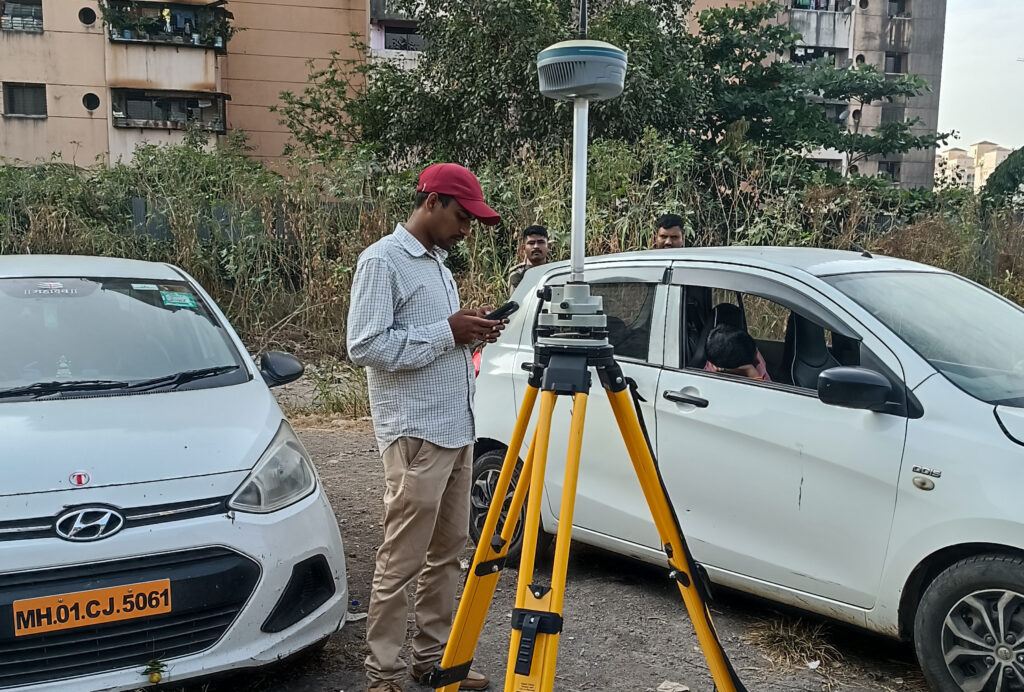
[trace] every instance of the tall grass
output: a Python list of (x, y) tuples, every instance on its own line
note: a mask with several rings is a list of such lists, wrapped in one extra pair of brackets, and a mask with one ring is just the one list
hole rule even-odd
[[(192, 274), (209, 290), (254, 350), (279, 346), (313, 359), (345, 359), (344, 334), (351, 279), (360, 250), (392, 230), (410, 211), (416, 170), (386, 175), (372, 157), (355, 154), (327, 169), (297, 158), (282, 176), (247, 158), (240, 138), (213, 152), (196, 135), (180, 146), (142, 146), (130, 163), (82, 170), (56, 161), (38, 167), (0, 166), (0, 253), (67, 253), (129, 257), (174, 263)], [(653, 135), (635, 145), (600, 140), (592, 144), (589, 171), (587, 246), (592, 255), (649, 247), (655, 217), (667, 212), (683, 214), (691, 245), (749, 244), (794, 245), (848, 248), (859, 246), (948, 268), (989, 286), (1019, 302), (1024, 300), (1024, 224), (1008, 210), (985, 213), (972, 195), (961, 192), (903, 193), (869, 180), (832, 181), (796, 156), (726, 146), (710, 160)], [(489, 202), (503, 214), (504, 224), (496, 229), (482, 227), (450, 258), (465, 304), (496, 305), (507, 295), (506, 271), (517, 261), (517, 231), (532, 223), (543, 223), (553, 232), (553, 259), (567, 258), (571, 207), (571, 159), (569, 150), (541, 157), (526, 152), (511, 167), (485, 166), (478, 171)], [(172, 232), (170, 240), (155, 240), (132, 228), (131, 197), (147, 198)]]

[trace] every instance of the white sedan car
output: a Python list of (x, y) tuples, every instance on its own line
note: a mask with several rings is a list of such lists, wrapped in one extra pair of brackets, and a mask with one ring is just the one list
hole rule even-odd
[(257, 367), (219, 309), (196, 282), (174, 266), (126, 260), (44, 256), (0, 256), (0, 469), (0, 690), (34, 691), (131, 690), (162, 678), (165, 682), (269, 663), (323, 641), (344, 624), (348, 599), (344, 555), (337, 523), (308, 456), (267, 388), (300, 377), (303, 367), (293, 356), (269, 351)]
[[(1024, 310), (955, 274), (910, 262), (854, 252), (777, 248), (711, 248), (656, 251), (591, 258), (586, 277), (604, 300), (610, 338), (625, 373), (636, 381), (660, 469), (693, 553), (714, 582), (895, 637), (912, 639), (930, 685), (938, 691), (1024, 691)], [(664, 563), (656, 532), (602, 389), (595, 381), (586, 423), (573, 533), (574, 539), (651, 562)], [(478, 536), (527, 380), (522, 364), (531, 362), (538, 287), (566, 282), (568, 267), (563, 263), (529, 270), (513, 298), (522, 305), (497, 343), (484, 349), (478, 382), (473, 531)], [(747, 330), (756, 343), (768, 375), (763, 381), (715, 372), (704, 355), (706, 334), (722, 322)], [(544, 487), (543, 532), (552, 534), (557, 528), (570, 406), (559, 398)]]

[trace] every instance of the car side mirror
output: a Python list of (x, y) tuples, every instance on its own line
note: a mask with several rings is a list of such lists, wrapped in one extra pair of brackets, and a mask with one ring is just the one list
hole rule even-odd
[(818, 397), (824, 403), (840, 407), (881, 412), (887, 410), (887, 404), (892, 394), (892, 386), (889, 380), (878, 372), (866, 368), (841, 366), (828, 369), (820, 373), (818, 380)]
[(262, 355), (260, 362), (260, 371), (264, 380), (269, 387), (280, 386), (295, 381), (304, 374), (304, 366), (295, 356), (279, 351), (268, 351)]

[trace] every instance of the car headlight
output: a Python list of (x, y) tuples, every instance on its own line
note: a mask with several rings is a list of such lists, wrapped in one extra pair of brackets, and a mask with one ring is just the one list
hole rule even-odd
[(288, 422), (284, 421), (269, 446), (246, 479), (227, 503), (230, 508), (244, 512), (261, 513), (273, 512), (295, 503), (308, 495), (315, 489), (317, 481), (314, 469), (305, 451)]

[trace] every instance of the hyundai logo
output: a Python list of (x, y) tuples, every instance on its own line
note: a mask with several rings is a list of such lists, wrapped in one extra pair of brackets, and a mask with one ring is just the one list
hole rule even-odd
[(80, 542), (94, 541), (110, 537), (118, 532), (123, 528), (125, 521), (124, 516), (116, 510), (104, 507), (86, 507), (70, 511), (58, 517), (55, 527), (57, 535), (65, 540)]

